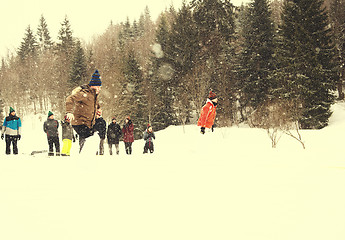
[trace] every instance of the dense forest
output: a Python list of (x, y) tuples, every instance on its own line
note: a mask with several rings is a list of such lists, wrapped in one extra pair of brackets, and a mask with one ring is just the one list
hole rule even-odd
[(98, 69), (102, 78), (102, 89), (100, 96), (104, 119), (109, 120), (115, 115), (121, 121), (127, 114), (132, 117), (138, 137), (149, 122), (157, 131), (171, 125), (194, 124), (210, 90), (215, 91), (219, 99), (216, 122), (217, 126), (229, 126), (243, 122), (255, 127), (270, 128), (274, 127), (287, 128), (319, 129), (325, 127), (331, 114), (330, 107), (336, 99), (344, 99), (342, 88), (345, 76), (345, 0), (254, 0), (248, 4), (236, 7), (228, 0), (193, 0), (188, 3), (184, 2), (180, 9), (170, 8), (163, 11), (157, 19), (153, 20), (150, 15), (150, 10), (146, 8), (138, 19), (132, 22), (125, 18), (123, 23), (110, 23), (105, 32), (88, 43), (74, 37), (72, 24), (67, 16), (63, 19), (56, 41), (50, 37), (49, 27), (43, 15), (39, 19), (37, 28), (27, 27), (17, 52), (10, 54), (2, 59), (0, 73), (0, 112), (2, 120), (9, 106), (14, 107), (21, 116), (32, 114), (45, 114), (51, 109), (59, 119), (65, 115), (65, 99), (76, 86), (88, 83), (94, 70)]

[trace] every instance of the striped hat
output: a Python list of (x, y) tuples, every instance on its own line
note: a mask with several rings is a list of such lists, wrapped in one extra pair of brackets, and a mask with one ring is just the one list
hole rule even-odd
[(102, 84), (100, 75), (98, 71), (99, 70), (95, 70), (95, 72), (93, 74), (89, 83), (89, 86), (101, 86)]

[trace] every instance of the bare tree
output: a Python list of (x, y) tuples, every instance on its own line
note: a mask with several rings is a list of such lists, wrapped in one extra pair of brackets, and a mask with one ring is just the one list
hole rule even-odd
[(268, 135), (271, 140), (272, 148), (276, 148), (279, 141), (284, 134), (291, 137), (301, 143), (303, 149), (305, 149), (305, 145), (300, 134), (298, 120), (297, 122), (299, 112), (294, 103), (290, 101), (276, 100), (278, 101), (267, 101), (255, 110), (251, 115), (248, 120), (251, 127), (262, 128), (266, 130)]

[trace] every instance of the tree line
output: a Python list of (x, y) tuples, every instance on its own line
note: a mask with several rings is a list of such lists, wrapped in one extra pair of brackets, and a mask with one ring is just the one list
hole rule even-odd
[(74, 37), (70, 21), (66, 15), (59, 31), (57, 41), (52, 39), (45, 19), (42, 15), (35, 33), (29, 25), (17, 51), (3, 58), (0, 71), (0, 97), (2, 106), (13, 106), (23, 115), (34, 113), (45, 113), (51, 110), (62, 117), (65, 113), (64, 106), (65, 99), (75, 87), (88, 82), (94, 69), (99, 69), (102, 78), (103, 88), (100, 96), (105, 120), (115, 115), (121, 120), (127, 115), (131, 116), (136, 126), (136, 135), (140, 136), (144, 127), (149, 123), (159, 130), (171, 125), (194, 123), (210, 89), (216, 92), (220, 100), (217, 109), (217, 126), (225, 126), (245, 122), (257, 127), (290, 126), (292, 122), (305, 129), (319, 129), (325, 127), (331, 114), (330, 108), (336, 99), (344, 99), (342, 88), (345, 76), (345, 0), (254, 0), (237, 8), (228, 0), (193, 0), (183, 3), (180, 9), (171, 8), (164, 10), (156, 20), (152, 20), (148, 8), (132, 23), (128, 18), (119, 24), (110, 23), (105, 32), (87, 44)]

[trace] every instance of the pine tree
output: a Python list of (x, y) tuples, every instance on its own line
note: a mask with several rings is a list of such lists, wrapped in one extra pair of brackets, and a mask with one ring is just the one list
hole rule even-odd
[(84, 50), (81, 45), (80, 40), (77, 40), (76, 43), (75, 47), (75, 51), (73, 59), (70, 73), (69, 78), (69, 82), (72, 88), (81, 84), (82, 80), (85, 80), (87, 73), (86, 57), (85, 56)]
[(275, 77), (280, 80), (281, 86), (281, 90), (280, 98), (288, 99), (295, 102), (296, 111), (300, 112), (298, 119), (301, 127), (307, 129), (319, 129), (327, 126), (328, 120), (331, 115), (330, 106), (335, 101), (331, 91), (335, 89), (335, 80), (337, 79), (334, 62), (335, 52), (326, 12), (322, 6), (323, 0), (289, 0), (284, 3), (282, 14), (282, 24), (280, 28), (279, 47), (277, 53), (279, 61), (279, 68)]
[(130, 115), (133, 121), (134, 125), (134, 135), (136, 139), (142, 138), (142, 133), (147, 123), (147, 117), (145, 114), (146, 111), (145, 104), (146, 99), (143, 93), (143, 85), (144, 79), (142, 71), (137, 61), (133, 50), (130, 50), (127, 57), (124, 71), (124, 75), (126, 82), (124, 89), (124, 106), (126, 106), (126, 115)]
[(198, 26), (203, 45), (206, 46), (212, 43), (212, 40), (215, 33), (219, 33), (227, 41), (231, 38), (234, 32), (234, 5), (228, 0), (192, 0), (191, 6), (193, 7), (194, 18)]
[(133, 28), (132, 26), (133, 30), (132, 29), (133, 33), (133, 37), (135, 40), (139, 38), (140, 36), (140, 32), (137, 21), (135, 19), (133, 22)]
[(0, 122), (1, 126), (2, 126), (4, 118), (4, 102), (2, 98), (1, 91), (0, 93)]
[(124, 27), (124, 35), (126, 40), (133, 40), (134, 36), (132, 25), (130, 22), (129, 17), (127, 17)]
[(173, 106), (175, 111), (175, 115), (179, 117), (179, 121), (184, 124), (188, 121), (191, 110), (190, 102), (188, 98), (188, 93), (190, 90), (185, 81), (185, 76), (191, 72), (198, 62), (198, 54), (200, 50), (198, 30), (195, 22), (193, 16), (190, 6), (184, 2), (181, 8), (178, 12), (172, 24), (167, 46), (168, 46), (164, 51), (166, 61), (164, 66), (168, 68), (164, 71), (168, 73), (172, 72), (171, 76), (172, 76), (169, 87), (173, 94), (174, 99)]
[[(1, 94), (2, 92), (2, 88), (0, 87), (0, 125), (2, 128), (2, 124), (4, 119), (4, 108), (3, 95)], [(5, 65), (5, 61), (2, 57), (2, 62), (0, 70), (0, 81), (1, 83), (4, 77), (6, 67)]]
[[(198, 63), (194, 70), (193, 76), (197, 76), (198, 81), (195, 85), (199, 86), (199, 96), (207, 97), (208, 93), (211, 89), (218, 94), (219, 97), (223, 99), (217, 109), (217, 118), (230, 119), (230, 110), (232, 103), (232, 82), (234, 81), (233, 72), (234, 65), (231, 60), (234, 54), (235, 14), (235, 8), (230, 0), (193, 0), (191, 4), (193, 12), (193, 18), (196, 23), (198, 31), (198, 43), (200, 47), (198, 54)], [(201, 103), (194, 96), (193, 106), (199, 106), (195, 110), (200, 112), (200, 104), (204, 104), (204, 99)], [(198, 69), (203, 69), (203, 74), (198, 74)], [(225, 119), (222, 123), (227, 124)], [(197, 96), (195, 93), (192, 95)]]
[(122, 29), (119, 33), (118, 39), (119, 43), (119, 45), (120, 49), (124, 52), (126, 48), (126, 47), (130, 41), (134, 40), (134, 36), (132, 26), (128, 17), (127, 16), (126, 22), (123, 24), (122, 22)]
[(337, 54), (337, 64), (339, 67), (338, 73), (339, 75), (339, 80), (337, 84), (338, 91), (338, 95), (339, 99), (344, 99), (343, 86), (344, 81), (345, 83), (345, 0), (332, 0), (330, 7), (330, 19), (333, 33), (335, 38), (335, 42)]
[(191, 10), (189, 6), (184, 2), (180, 10), (177, 15), (175, 20), (172, 25), (169, 38), (169, 47), (165, 51), (166, 57), (172, 65), (176, 74), (174, 74), (178, 84), (182, 79), (182, 77), (186, 74), (192, 69), (196, 62), (198, 52), (200, 48), (198, 38), (198, 34), (197, 27), (193, 18)]
[(274, 67), (274, 61), (273, 57), (274, 51), (274, 45), (273, 41), (274, 37), (274, 26), (271, 17), (271, 13), (268, 1), (266, 0), (253, 0), (249, 5), (249, 6), (246, 10), (245, 24), (242, 29), (243, 45), (241, 55), (241, 68), (240, 72), (241, 84), (240, 90), (243, 95), (244, 99), (242, 102), (246, 102), (255, 109), (263, 103), (269, 96), (268, 96), (272, 87), (272, 83), (270, 83), (269, 76)]
[(143, 20), (144, 26), (143, 24), (144, 29), (143, 27), (144, 32), (149, 32), (154, 31), (155, 27), (155, 26), (152, 20), (151, 19), (151, 14), (149, 9), (148, 6), (146, 6), (144, 12), (143, 18), (144, 22)]
[(225, 56), (222, 56), (232, 42), (234, 34), (234, 15), (235, 8), (230, 0), (193, 0), (191, 4), (193, 11), (193, 18), (196, 23), (198, 31), (199, 44), (200, 48), (198, 60), (199, 64), (204, 64), (206, 72), (208, 76), (208, 87), (217, 92), (219, 91), (221, 75), (224, 69), (228, 63), (221, 60)]
[(154, 125), (156, 130), (160, 130), (165, 128), (171, 125), (175, 125), (177, 122), (173, 107), (174, 99), (172, 85), (172, 78), (173, 70), (169, 62), (166, 52), (168, 52), (169, 44), (169, 37), (170, 35), (168, 23), (164, 15), (160, 21), (156, 33), (156, 43), (154, 46), (153, 57), (151, 58), (152, 66), (151, 86), (154, 93), (155, 99), (155, 113), (153, 118), (151, 124)]
[(145, 22), (145, 18), (143, 14), (141, 14), (139, 19), (138, 26), (139, 36), (143, 36), (143, 35), (146, 30)]
[(73, 37), (71, 26), (69, 20), (67, 16), (65, 16), (65, 18), (63, 22), (61, 23), (61, 27), (58, 34), (58, 39), (59, 41), (57, 45), (59, 52), (65, 54), (65, 55), (67, 58), (68, 59), (73, 54), (74, 50), (74, 45), (75, 43)]
[(7, 65), (5, 59), (6, 58), (2, 58), (0, 70), (0, 77), (3, 77), (3, 75), (7, 67)]
[(41, 17), (39, 21), (39, 25), (37, 29), (38, 42), (38, 46), (41, 52), (43, 52), (52, 48), (53, 45), (48, 28), (45, 18), (44, 18), (42, 14)]
[[(56, 59), (54, 69), (55, 71), (52, 77), (56, 85), (60, 87), (56, 90), (60, 96), (69, 95), (70, 93), (70, 89), (71, 85), (69, 81), (71, 72), (73, 57), (75, 46), (75, 42), (73, 37), (72, 32), (71, 26), (67, 16), (65, 16), (58, 34), (58, 40), (55, 53), (56, 55)], [(59, 97), (55, 100), (58, 106), (57, 108), (61, 111), (63, 111), (64, 103), (64, 98)]]
[(25, 36), (22, 41), (18, 51), (18, 56), (19, 56), (21, 60), (25, 60), (28, 57), (35, 57), (37, 53), (37, 41), (29, 25), (26, 30)]
[(270, 5), (272, 12), (272, 19), (276, 29), (281, 23), (281, 11), (284, 0), (272, 0), (270, 4)]

